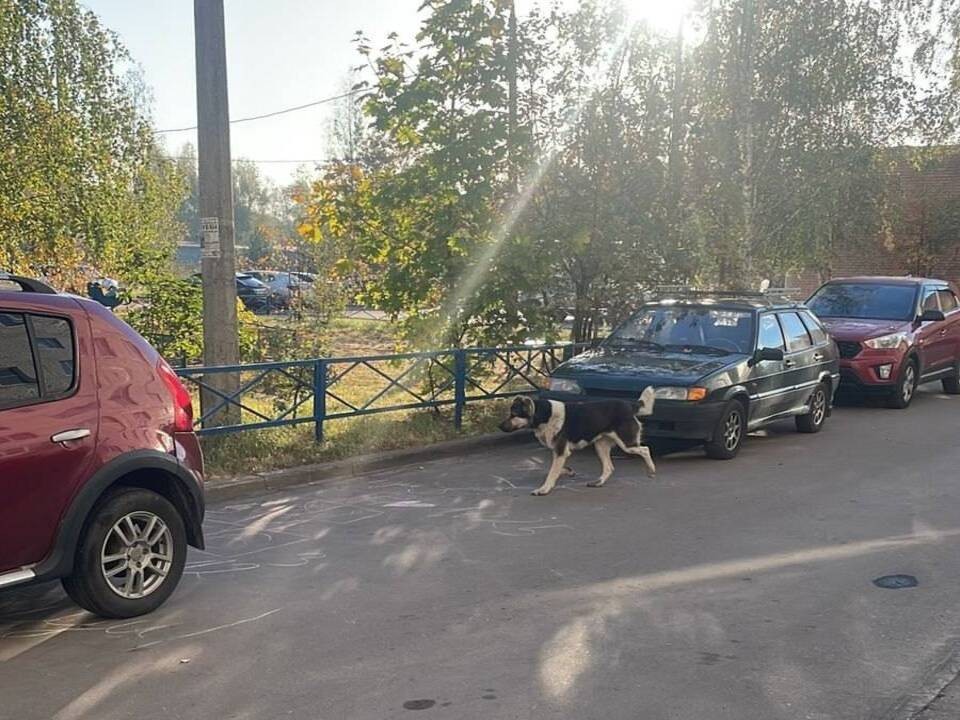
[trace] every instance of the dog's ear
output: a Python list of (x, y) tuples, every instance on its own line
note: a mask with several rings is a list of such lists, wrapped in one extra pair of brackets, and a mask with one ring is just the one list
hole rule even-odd
[(520, 396), (526, 412), (528, 417), (533, 418), (536, 412), (536, 408), (534, 400), (529, 396), (523, 395), (525, 396)]

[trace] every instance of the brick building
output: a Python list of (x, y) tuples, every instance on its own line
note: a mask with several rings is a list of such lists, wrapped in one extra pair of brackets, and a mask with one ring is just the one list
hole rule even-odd
[(809, 270), (789, 278), (788, 285), (802, 289), (804, 297), (829, 278), (857, 275), (924, 275), (947, 279), (960, 283), (960, 145), (938, 150), (936, 159), (926, 161), (920, 168), (905, 155), (896, 162), (891, 179), (888, 213), (885, 231), (873, 237), (866, 237), (834, 249), (821, 270)]

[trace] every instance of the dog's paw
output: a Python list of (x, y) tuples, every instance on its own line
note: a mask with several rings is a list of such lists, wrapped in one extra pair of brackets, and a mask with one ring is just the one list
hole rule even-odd
[(541, 488), (539, 488), (532, 491), (530, 495), (537, 496), (544, 496), (549, 494), (550, 490), (545, 490)]
[(574, 476), (576, 475), (576, 471), (571, 468), (567, 467), (565, 467), (563, 471), (563, 474), (567, 476)]
[(601, 487), (604, 485), (605, 481), (597, 480), (586, 483), (587, 488), (588, 487), (594, 488)]
[(654, 470), (648, 470), (647, 472), (647, 476), (652, 479), (657, 477), (656, 476), (656, 471)]

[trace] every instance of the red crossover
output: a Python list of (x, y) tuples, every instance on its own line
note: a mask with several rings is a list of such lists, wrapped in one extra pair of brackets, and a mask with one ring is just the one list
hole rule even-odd
[(858, 277), (831, 280), (818, 289), (807, 303), (834, 337), (840, 352), (841, 392), (883, 393), (892, 407), (904, 408), (909, 405), (919, 384), (940, 380), (945, 393), (960, 394), (960, 305), (956, 288), (946, 281), (911, 277)]
[(170, 596), (182, 575), (188, 545), (203, 548), (202, 518), (204, 513), (202, 456), (192, 425), (191, 398), (174, 372), (144, 339), (97, 302), (56, 292), (39, 281), (0, 273), (0, 588), (60, 577), (69, 596), (84, 608), (105, 617), (130, 617), (154, 610)]

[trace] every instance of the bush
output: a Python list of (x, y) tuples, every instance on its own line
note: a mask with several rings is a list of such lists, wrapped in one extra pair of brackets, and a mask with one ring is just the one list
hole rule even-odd
[[(142, 283), (140, 291), (123, 318), (161, 353), (171, 363), (179, 365), (201, 362), (203, 357), (203, 302), (201, 285), (193, 281), (166, 275), (149, 279)], [(255, 317), (238, 301), (239, 345), (241, 358), (248, 357), (254, 353), (256, 345), (256, 334), (250, 327)]]

